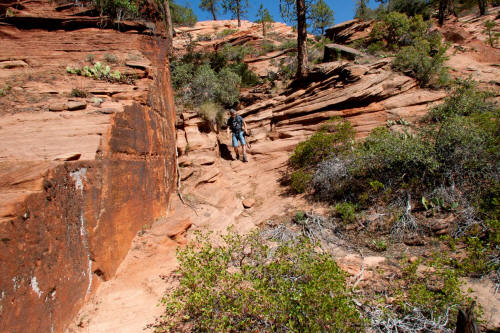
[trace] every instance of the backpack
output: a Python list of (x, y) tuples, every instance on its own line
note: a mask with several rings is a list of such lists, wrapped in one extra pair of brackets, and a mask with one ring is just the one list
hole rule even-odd
[(243, 125), (243, 120), (241, 116), (237, 115), (233, 120), (233, 118), (229, 118), (228, 123), (228, 125), (233, 133), (240, 133), (238, 132), (242, 131)]

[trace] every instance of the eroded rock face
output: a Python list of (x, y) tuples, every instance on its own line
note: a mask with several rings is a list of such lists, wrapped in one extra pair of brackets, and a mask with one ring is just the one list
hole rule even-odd
[[(112, 277), (128, 251), (132, 240), (139, 229), (165, 214), (176, 179), (175, 114), (164, 45), (161, 40), (135, 33), (125, 33), (109, 30), (100, 35), (97, 29), (85, 29), (68, 33), (38, 30), (22, 31), (13, 26), (4, 25), (1, 29), (2, 35), (16, 37), (3, 39), (0, 60), (23, 61), (29, 65), (31, 79), (23, 81), (20, 67), (5, 66), (0, 69), (0, 77), (19, 84), (2, 101), (0, 116), (0, 260), (0, 332), (62, 332), (84, 302), (95, 290), (101, 281)], [(149, 68), (129, 69), (149, 72), (133, 84), (114, 84), (68, 75), (64, 70), (66, 64), (83, 60), (90, 52), (100, 57), (107, 52), (117, 54), (120, 59), (132, 54), (143, 63), (153, 63), (154, 72)], [(102, 103), (92, 103), (91, 97), (76, 99), (74, 111), (68, 111), (71, 101), (68, 93), (75, 86), (102, 99)], [(53, 112), (55, 103), (61, 103), (60, 112)], [(100, 112), (111, 108), (114, 112)]]

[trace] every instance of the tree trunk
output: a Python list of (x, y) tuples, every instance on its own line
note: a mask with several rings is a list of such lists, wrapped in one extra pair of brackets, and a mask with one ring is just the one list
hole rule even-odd
[(164, 0), (163, 4), (164, 6), (166, 23), (167, 35), (168, 51), (169, 55), (172, 54), (173, 46), (173, 26), (172, 21), (169, 4), (168, 0)]
[(241, 27), (241, 20), (240, 15), (241, 17), (240, 6), (240, 0), (236, 0), (237, 9), (237, 13), (238, 27)]
[(488, 0), (478, 0), (478, 3), (480, 12), (480, 16), (482, 16), (486, 14), (487, 4), (488, 4)]
[(474, 318), (473, 309), (475, 305), (475, 302), (472, 302), (471, 306), (467, 309), (465, 313), (460, 308), (459, 312), (457, 316), (457, 322), (456, 329), (455, 333), (480, 333), (480, 330)]
[(297, 35), (298, 59), (296, 78), (301, 79), (307, 75), (308, 60), (307, 53), (307, 40), (306, 19), (306, 15), (305, 0), (296, 0), (297, 20)]
[(266, 23), (263, 19), (262, 26), (263, 32), (263, 36), (266, 37)]
[(215, 22), (217, 20), (214, 6), (213, 5), (210, 9), (212, 15)]
[(455, 15), (456, 17), (456, 12), (455, 12), (453, 0), (440, 0), (439, 5), (439, 12), (438, 17), (439, 25), (441, 25), (444, 23), (444, 19), (448, 16), (451, 15)]

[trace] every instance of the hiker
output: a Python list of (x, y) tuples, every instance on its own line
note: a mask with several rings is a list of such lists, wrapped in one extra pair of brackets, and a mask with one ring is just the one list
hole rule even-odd
[(247, 131), (246, 123), (240, 115), (237, 115), (235, 110), (231, 109), (229, 112), (230, 116), (227, 123), (227, 130), (228, 136), (231, 129), (232, 135), (232, 143), (236, 156), (236, 160), (239, 160), (239, 152), (238, 148), (240, 142), (241, 143), (243, 156), (243, 162), (248, 162), (246, 154), (246, 142), (243, 134)]

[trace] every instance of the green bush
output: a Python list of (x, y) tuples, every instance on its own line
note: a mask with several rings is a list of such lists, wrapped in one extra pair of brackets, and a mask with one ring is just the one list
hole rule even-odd
[(348, 202), (343, 202), (335, 205), (335, 212), (340, 216), (342, 220), (345, 224), (355, 222), (356, 220), (356, 205), (353, 204)]
[(85, 66), (82, 68), (73, 68), (68, 65), (66, 69), (67, 73), (92, 78), (98, 80), (104, 80), (112, 82), (117, 82), (122, 83), (133, 84), (135, 77), (129, 75), (121, 74), (118, 70), (112, 71), (110, 66), (103, 66), (100, 62), (96, 62), (93, 66)]
[(113, 18), (118, 18), (118, 19), (130, 17), (135, 17), (139, 14), (139, 10), (135, 1), (131, 0), (92, 0), (93, 3), (96, 9), (102, 14), (108, 15)]
[(254, 73), (254, 72), (250, 70), (247, 64), (243, 62), (237, 62), (228, 66), (230, 69), (240, 77), (241, 77), (241, 85), (245, 87), (251, 87), (261, 83), (259, 76)]
[(81, 89), (75, 88), (73, 88), (70, 94), (71, 97), (84, 98), (88, 96), (88, 93), (85, 91)]
[[(430, 268), (417, 274), (417, 267), (421, 264), (421, 260), (403, 267), (404, 275), (403, 274), (404, 283), (410, 288), (396, 294), (396, 303), (400, 305), (400, 310), (405, 314), (411, 313), (412, 308), (416, 306), (423, 310), (426, 317), (430, 318), (442, 315), (449, 311), (449, 318), (455, 318), (460, 307), (465, 308), (468, 304), (470, 300), (465, 296), (461, 290), (460, 276), (454, 268), (446, 265), (447, 258), (441, 258), (436, 253), (435, 257), (424, 264)], [(452, 327), (455, 322), (450, 322), (448, 327)]]
[(435, 86), (441, 86), (446, 84), (448, 80), (448, 69), (443, 65), (447, 59), (446, 52), (449, 46), (441, 44), (441, 37), (437, 36), (432, 45), (428, 40), (420, 38), (414, 41), (412, 45), (403, 47), (397, 54), (393, 64), (393, 68), (399, 71), (406, 73), (415, 78), (420, 86), (426, 86), (431, 84)]
[(113, 54), (108, 53), (104, 55), (104, 58), (106, 62), (111, 63), (116, 63), (118, 62), (118, 58), (117, 56)]
[(389, 6), (389, 11), (395, 11), (401, 13), (407, 14), (408, 16), (412, 16), (421, 15), (427, 18), (430, 18), (430, 14), (431, 9), (429, 5), (427, 0), (391, 0)]
[(171, 79), (173, 88), (177, 91), (187, 86), (192, 80), (194, 72), (194, 65), (191, 63), (185, 63), (178, 61), (173, 61), (171, 64)]
[(178, 251), (180, 281), (178, 287), (162, 299), (165, 309), (165, 314), (157, 327), (158, 332), (177, 332), (186, 327), (198, 332), (322, 332), (328, 331), (341, 332), (359, 332), (362, 328), (362, 322), (354, 304), (349, 297), (345, 282), (345, 273), (341, 271), (331, 256), (315, 251), (316, 246), (305, 239), (287, 243), (279, 243), (270, 249), (256, 233), (246, 236), (239, 236), (232, 233), (224, 238), (224, 245), (215, 248), (207, 238), (199, 238), (196, 245), (190, 245)]
[(11, 89), (11, 87), (7, 84), (2, 88), (0, 88), (0, 97), (6, 96), (9, 92)]
[[(384, 43), (387, 43), (387, 48), (392, 51), (397, 50), (401, 47), (411, 45), (418, 39), (429, 39), (430, 34), (429, 33), (430, 23), (423, 20), (422, 16), (416, 15), (415, 17), (409, 18), (406, 14), (397, 12), (391, 12), (384, 15), (383, 18), (375, 23), (367, 41), (366, 40), (368, 50), (379, 50)], [(376, 47), (370, 45), (376, 43)]]
[(220, 39), (232, 34), (236, 33), (239, 30), (235, 29), (227, 29), (227, 28), (221, 31), (222, 32), (217, 33), (217, 38)]
[(192, 99), (195, 105), (200, 105), (207, 102), (214, 101), (216, 98), (219, 87), (219, 83), (218, 78), (216, 74), (207, 63), (198, 67), (195, 72), (192, 80), (190, 84), (190, 87)]
[(468, 116), (474, 114), (482, 114), (494, 112), (497, 107), (493, 102), (489, 101), (489, 98), (493, 95), (489, 92), (478, 89), (477, 82), (470, 79), (463, 80), (458, 79), (453, 83), (451, 94), (446, 98), (444, 103), (432, 109), (429, 113), (429, 118), (434, 121), (442, 121), (449, 117), (458, 116)]
[(309, 168), (313, 167), (320, 162), (333, 155), (347, 151), (351, 146), (354, 139), (354, 131), (349, 122), (341, 119), (336, 118), (331, 120), (319, 131), (314, 134), (307, 140), (298, 144), (294, 151), (294, 152), (290, 159), (291, 165), (296, 168)]
[(312, 174), (301, 169), (294, 171), (291, 175), (290, 184), (291, 188), (297, 193), (303, 193), (307, 190), (310, 185), (310, 182), (312, 178)]
[(217, 94), (217, 100), (222, 104), (227, 106), (231, 106), (237, 103), (239, 100), (241, 81), (242, 81), (241, 77), (226, 67), (221, 70), (218, 75), (218, 82), (216, 94)]
[(353, 153), (355, 162), (352, 163), (351, 170), (352, 174), (356, 177), (367, 179), (372, 179), (376, 178), (384, 184), (389, 184), (402, 181), (402, 177), (416, 177), (424, 180), (426, 175), (431, 174), (437, 170), (439, 166), (434, 153), (434, 148), (431, 143), (416, 135), (411, 135), (402, 133), (392, 132), (385, 128), (381, 127), (372, 131), (365, 141), (358, 146)]

